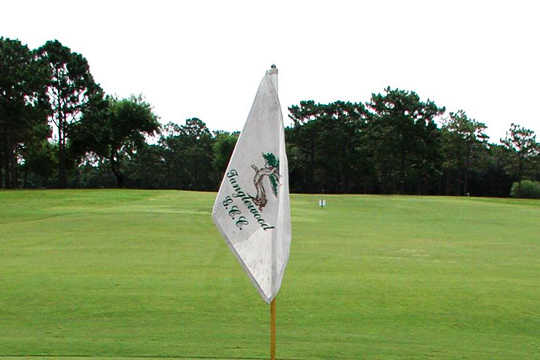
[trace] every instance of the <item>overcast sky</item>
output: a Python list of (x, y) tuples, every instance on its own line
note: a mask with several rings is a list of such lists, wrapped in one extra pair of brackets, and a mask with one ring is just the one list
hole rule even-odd
[(465, 110), (469, 116), (488, 125), (488, 133), (494, 143), (504, 136), (512, 121), (540, 133), (539, 97), (540, 71), (540, 6), (538, 1), (412, 1), (276, 1), (174, 1), (156, 0), (30, 1), (3, 1), (0, 11), (0, 36), (19, 39), (33, 49), (54, 38), (87, 58), (94, 76), (108, 94), (126, 97), (132, 94), (143, 94), (163, 123), (171, 121), (182, 123), (189, 117), (199, 117), (213, 130), (241, 130), (259, 83), (269, 65), (276, 63), (279, 70), (279, 92), (285, 119), (287, 107), (307, 98), (323, 103), (339, 100), (367, 102), (373, 92), (382, 92), (386, 86), (416, 91), (423, 100), (430, 99), (450, 111)]

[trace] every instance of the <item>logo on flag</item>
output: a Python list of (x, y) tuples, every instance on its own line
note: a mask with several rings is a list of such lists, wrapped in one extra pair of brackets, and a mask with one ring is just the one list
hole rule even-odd
[(265, 177), (269, 179), (271, 183), (272, 192), (277, 198), (277, 190), (279, 183), (279, 161), (273, 153), (267, 153), (262, 155), (265, 160), (265, 166), (259, 169), (256, 165), (252, 164), (251, 167), (255, 170), (255, 174), (253, 180), (255, 187), (257, 192), (255, 197), (251, 196), (254, 203), (258, 206), (260, 211), (265, 207), (267, 202), (266, 193), (263, 181)]

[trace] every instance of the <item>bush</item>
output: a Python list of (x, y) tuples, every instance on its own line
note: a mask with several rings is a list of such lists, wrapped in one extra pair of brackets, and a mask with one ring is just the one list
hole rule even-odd
[(518, 182), (514, 182), (511, 187), (510, 196), (518, 198), (540, 198), (540, 182), (536, 181), (528, 180), (521, 180), (521, 189)]

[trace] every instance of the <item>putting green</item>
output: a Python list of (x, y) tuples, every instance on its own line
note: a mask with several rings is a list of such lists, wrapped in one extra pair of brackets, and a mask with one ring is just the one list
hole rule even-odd
[[(293, 238), (290, 260), (277, 302), (278, 359), (540, 359), (540, 200), (389, 196), (325, 196), (328, 207), (318, 208), (318, 195), (291, 195)], [(215, 193), (169, 191), (111, 190), (47, 190), (43, 191), (0, 191), (0, 355), (1, 359), (140, 358), (248, 359), (268, 357), (268, 307), (260, 298), (209, 218)]]

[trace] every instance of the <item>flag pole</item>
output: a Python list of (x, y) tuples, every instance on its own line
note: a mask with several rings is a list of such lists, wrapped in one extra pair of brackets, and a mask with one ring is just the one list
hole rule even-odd
[(271, 301), (270, 308), (271, 316), (270, 337), (270, 350), (271, 360), (275, 360), (276, 346), (276, 298), (275, 298)]
[[(271, 311), (271, 333), (270, 350), (271, 360), (275, 360), (276, 346), (276, 297), (271, 301), (270, 307)], [(271, 71), (276, 74), (273, 78), (275, 88), (277, 93), (278, 88), (277, 69), (276, 65), (272, 63), (271, 67)]]

